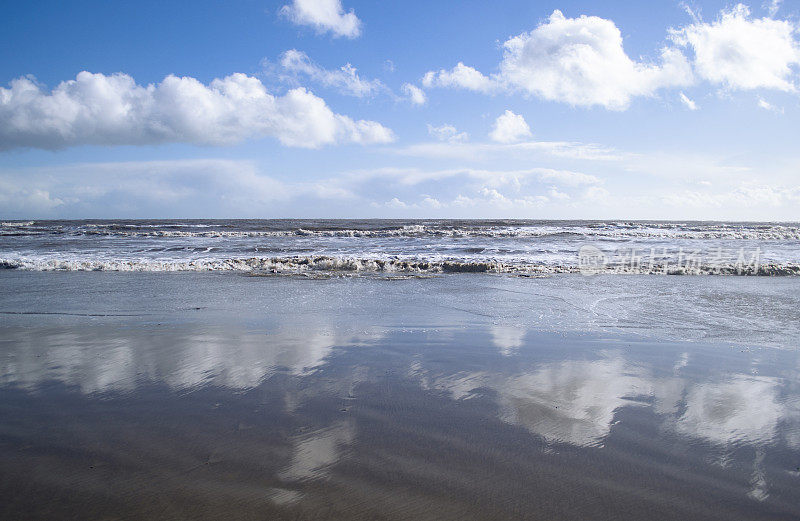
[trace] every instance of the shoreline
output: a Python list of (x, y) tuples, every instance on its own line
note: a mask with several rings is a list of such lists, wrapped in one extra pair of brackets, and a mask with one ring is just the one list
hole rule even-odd
[(108, 316), (109, 320), (123, 321), (126, 314), (159, 314), (186, 319), (202, 318), (212, 323), (234, 317), (243, 321), (264, 321), (263, 312), (273, 316), (319, 312), (296, 298), (307, 293), (325, 310), (337, 304), (364, 321), (379, 311), (384, 317), (402, 317), (418, 323), (430, 323), (429, 309), (449, 322), (481, 325), (494, 323), (541, 331), (634, 333), (640, 337), (676, 341), (701, 341), (705, 339), (737, 346), (768, 346), (793, 350), (800, 344), (800, 277), (667, 276), (558, 274), (544, 277), (521, 277), (483, 273), (459, 273), (417, 276), (322, 277), (269, 274), (262, 276), (239, 272), (126, 272), (92, 271), (52, 272), (0, 270), (0, 286), (7, 289), (0, 298), (0, 311), (6, 324), (35, 324), (35, 312), (53, 312), (65, 314)]

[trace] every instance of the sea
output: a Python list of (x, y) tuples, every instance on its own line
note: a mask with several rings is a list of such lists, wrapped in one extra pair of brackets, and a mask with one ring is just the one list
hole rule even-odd
[(734, 275), (800, 275), (800, 223), (600, 221), (466, 220), (280, 220), (92, 220), (70, 221), (7, 221), (0, 223), (0, 268), (45, 271), (230, 271), (294, 275), (421, 275), (451, 272), (481, 272), (526, 275), (561, 273), (604, 273)]
[(788, 520), (800, 517), (800, 223), (457, 220), (37, 220), (0, 223), (0, 519), (561, 519)]

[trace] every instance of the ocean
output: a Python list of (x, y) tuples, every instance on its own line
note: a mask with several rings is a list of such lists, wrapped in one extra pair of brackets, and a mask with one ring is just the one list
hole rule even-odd
[(800, 474), (800, 290), (798, 224), (484, 221), (113, 221), (5, 221), (0, 230), (0, 339), (0, 518), (237, 519), (798, 519)]
[(800, 223), (641, 222), (629, 221), (407, 220), (94, 220), (88, 221), (8, 221), (0, 224), (0, 268), (35, 270), (184, 271), (235, 271), (292, 274), (425, 274), (449, 272), (485, 272), (527, 275), (558, 273), (626, 273), (800, 275)]

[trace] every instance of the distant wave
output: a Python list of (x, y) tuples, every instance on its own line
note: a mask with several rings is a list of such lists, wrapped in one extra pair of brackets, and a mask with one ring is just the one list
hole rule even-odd
[[(0, 259), (0, 269), (11, 269), (33, 271), (101, 271), (178, 272), (183, 271), (206, 272), (216, 271), (241, 272), (268, 275), (272, 274), (299, 275), (314, 273), (327, 273), (336, 275), (402, 274), (483, 273), (527, 275), (543, 275), (563, 273), (580, 273), (579, 266), (570, 264), (512, 263), (488, 261), (358, 258), (326, 256), (296, 256), (292, 257), (257, 257), (180, 261), (142, 260), (109, 260), (70, 258), (10, 259)], [(678, 267), (658, 264), (636, 267), (608, 265), (597, 270), (597, 274), (689, 275), (800, 276), (800, 263), (765, 263), (757, 266), (749, 265), (743, 267), (732, 264), (701, 264), (690, 267)]]
[(39, 225), (32, 222), (4, 222), (0, 228), (0, 235), (35, 235), (108, 236), (154, 238), (226, 238), (275, 237), (392, 238), (448, 237), (523, 238), (546, 238), (627, 239), (670, 239), (771, 240), (800, 241), (800, 226), (768, 225), (735, 226), (722, 225), (683, 226), (676, 224), (651, 224), (634, 226), (626, 223), (605, 223), (601, 226), (469, 226), (409, 225), (393, 228), (361, 229), (316, 229), (298, 228), (279, 230), (237, 229), (215, 229), (211, 224), (85, 224), (74, 226), (55, 225), (51, 226)]
[[(624, 221), (435, 220), (418, 221), (396, 220), (93, 220), (89, 221), (8, 221), (0, 223), (0, 267), (8, 269), (62, 271), (226, 271), (259, 273), (356, 275), (381, 273), (426, 274), (457, 272), (507, 273), (525, 275), (579, 272), (580, 252), (589, 245), (600, 253), (595, 260), (601, 273), (734, 274), (771, 275), (796, 275), (800, 256), (800, 223), (646, 222)], [(756, 265), (739, 270), (735, 264), (724, 264), (739, 259), (757, 259)]]
[(7, 222), (0, 222), (0, 226), (5, 227), (15, 228), (22, 227), (26, 227), (34, 225), (36, 223), (33, 221), (11, 221)]

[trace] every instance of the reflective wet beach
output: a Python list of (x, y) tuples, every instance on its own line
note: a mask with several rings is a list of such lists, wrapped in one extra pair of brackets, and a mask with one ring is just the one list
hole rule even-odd
[[(600, 279), (534, 280), (464, 275), (431, 280), (305, 280), (221, 275), (59, 274), (3, 274), (0, 346), (0, 513), (3, 518), (433, 518), (618, 519), (622, 518), (791, 519), (800, 515), (800, 388), (793, 316), (785, 299), (793, 280), (765, 281), (755, 288), (740, 279), (697, 281), (696, 301), (717, 300), (701, 310), (663, 290), (681, 283), (636, 279), (614, 300)], [(772, 312), (773, 330), (745, 338), (731, 325), (719, 325), (728, 310), (723, 288)], [(691, 338), (672, 338), (656, 327), (644, 335), (634, 316), (644, 293), (661, 296), (660, 311), (665, 325), (684, 323)], [(629, 319), (611, 325), (607, 315)], [(549, 291), (560, 285), (561, 302)]]

